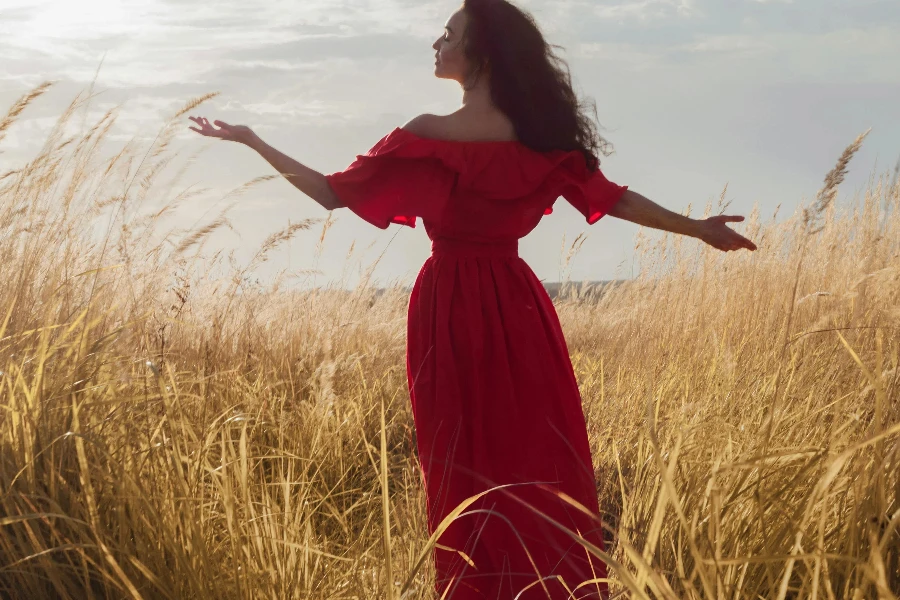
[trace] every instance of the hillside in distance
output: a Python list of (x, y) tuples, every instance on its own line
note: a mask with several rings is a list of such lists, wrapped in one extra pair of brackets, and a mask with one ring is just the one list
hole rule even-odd
[[(554, 282), (541, 281), (551, 299), (557, 299), (562, 292), (570, 292), (576, 290), (583, 292), (595, 292), (603, 289), (609, 284), (621, 283), (628, 280), (622, 279), (618, 280), (577, 281)], [(389, 288), (379, 288), (376, 295), (380, 295), (385, 292)], [(411, 291), (411, 286), (405, 286), (404, 291)]]

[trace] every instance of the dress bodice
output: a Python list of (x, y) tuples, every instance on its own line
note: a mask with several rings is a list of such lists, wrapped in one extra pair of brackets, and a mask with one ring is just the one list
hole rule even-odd
[(532, 231), (544, 215), (550, 214), (557, 199), (562, 196), (584, 215), (588, 223), (594, 223), (607, 213), (627, 188), (608, 181), (600, 170), (590, 171), (582, 152), (575, 151), (538, 152), (517, 141), (456, 141), (425, 138), (401, 128), (395, 128), (344, 170), (325, 176), (342, 204), (380, 229), (394, 223), (415, 227), (417, 218), (421, 218), (430, 239), (445, 238), (482, 242), (518, 240)]

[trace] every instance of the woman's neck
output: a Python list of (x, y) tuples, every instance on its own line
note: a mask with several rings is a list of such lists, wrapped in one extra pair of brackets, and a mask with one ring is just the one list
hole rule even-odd
[(462, 107), (479, 110), (485, 109), (490, 109), (493, 105), (490, 88), (488, 74), (484, 73), (478, 79), (475, 85), (469, 89), (463, 88)]

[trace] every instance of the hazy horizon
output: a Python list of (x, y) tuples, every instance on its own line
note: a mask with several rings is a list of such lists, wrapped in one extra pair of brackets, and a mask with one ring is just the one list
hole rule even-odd
[[(892, 168), (900, 152), (900, 73), (895, 65), (900, 52), (900, 3), (883, 0), (740, 1), (723, 6), (710, 0), (562, 1), (533, 0), (519, 3), (534, 14), (552, 43), (563, 45), (578, 89), (597, 100), (600, 121), (618, 153), (602, 161), (604, 174), (673, 210), (682, 212), (691, 203), (694, 216), (728, 184), (729, 213), (748, 215), (755, 202), (767, 220), (780, 203), (782, 216), (812, 197), (844, 148), (870, 126), (873, 130), (853, 162), (841, 198), (857, 192), (872, 175)], [(458, 3), (396, 1), (222, 2), (200, 6), (172, 0), (99, 0), (82, 7), (59, 0), (6, 0), (0, 11), (0, 111), (45, 79), (59, 83), (25, 112), (0, 145), (0, 169), (15, 168), (36, 154), (54, 120), (100, 68), (91, 114), (94, 119), (116, 104), (124, 105), (109, 141), (111, 153), (136, 134), (151, 140), (167, 118), (192, 98), (216, 90), (222, 95), (192, 113), (253, 127), (265, 141), (324, 174), (342, 169), (394, 127), (422, 112), (450, 113), (459, 105), (459, 86), (433, 78), (431, 44)], [(430, 250), (423, 228), (378, 230), (342, 208), (328, 235), (321, 259), (314, 256), (320, 230), (304, 232), (266, 265), (265, 275), (282, 268), (322, 270), (320, 281), (355, 281), (360, 269), (385, 251), (375, 275), (379, 282), (410, 282)], [(582, 231), (589, 235), (569, 274), (572, 280), (606, 280), (630, 277), (636, 226), (608, 217), (591, 227), (561, 199), (555, 212), (521, 243), (521, 253), (543, 281), (559, 280), (563, 236), (569, 244)], [(175, 142), (184, 158), (205, 147), (180, 186), (212, 187), (214, 192), (180, 210), (184, 222), (208, 221), (225, 205), (216, 199), (246, 181), (275, 171), (248, 148), (199, 137), (185, 127)], [(246, 194), (230, 216), (235, 232), (225, 231), (214, 240), (246, 257), (267, 235), (303, 218), (324, 218), (328, 213), (281, 179)], [(357, 255), (348, 263), (347, 251), (355, 241)]]

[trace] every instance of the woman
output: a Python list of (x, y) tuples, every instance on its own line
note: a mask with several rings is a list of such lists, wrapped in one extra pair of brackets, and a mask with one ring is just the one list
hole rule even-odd
[[(598, 167), (597, 151), (606, 145), (574, 94), (565, 64), (554, 56), (531, 16), (504, 0), (466, 0), (447, 22), (444, 35), (435, 42), (435, 76), (458, 81), (463, 88), (462, 108), (447, 116), (422, 115), (391, 132), (343, 171), (324, 176), (268, 146), (247, 127), (192, 117), (200, 134), (245, 143), (286, 176), (289, 181), (328, 210), (345, 207), (381, 229), (392, 223), (412, 226), (421, 218), (434, 248), (420, 272), (411, 295), (408, 316), (407, 373), (420, 462), (425, 482), (430, 533), (462, 501), (495, 486), (442, 533), (434, 554), (438, 598), (569, 598), (606, 597), (606, 567), (562, 528), (576, 533), (598, 548), (604, 548), (595, 483), (581, 399), (559, 322), (550, 298), (529, 267), (517, 256), (517, 241), (533, 229), (561, 195), (593, 223), (607, 214), (646, 226), (699, 238), (722, 251), (756, 247), (725, 225), (744, 218), (721, 216), (697, 221), (664, 209), (645, 197), (607, 180)], [(556, 494), (561, 491), (588, 509), (583, 513)]]

